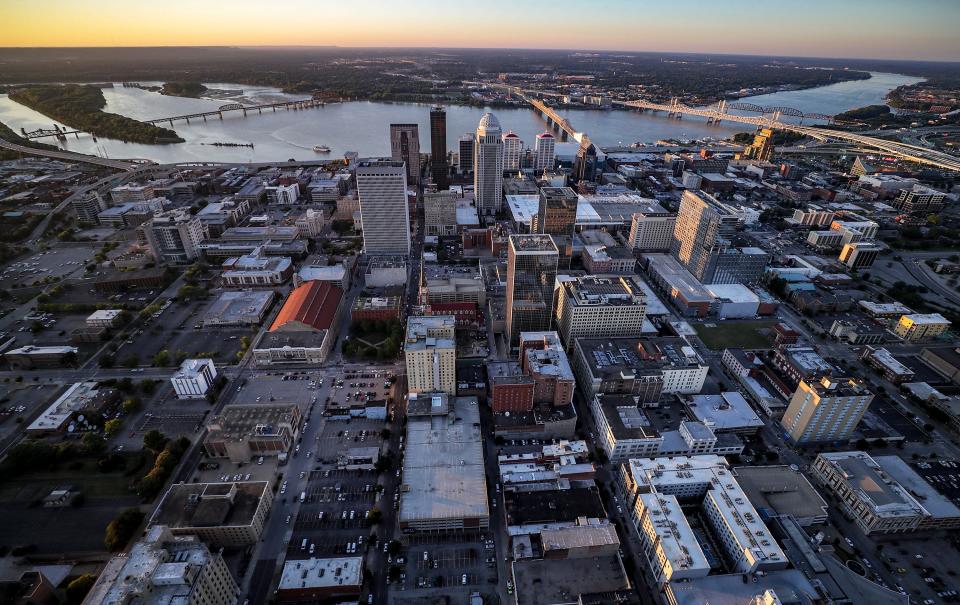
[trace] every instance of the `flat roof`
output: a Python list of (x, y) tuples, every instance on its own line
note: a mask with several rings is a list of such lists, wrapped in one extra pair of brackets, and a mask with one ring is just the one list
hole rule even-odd
[(562, 603), (576, 603), (580, 594), (606, 593), (630, 589), (630, 584), (617, 554), (587, 559), (552, 559), (520, 560), (513, 564), (513, 573), (516, 584), (516, 593), (517, 605), (554, 605)]
[(288, 560), (284, 564), (278, 590), (296, 590), (318, 588), (359, 587), (362, 582), (363, 557), (352, 557), (317, 559), (313, 558), (302, 560)]
[(649, 262), (649, 271), (654, 272), (673, 289), (677, 291), (687, 303), (712, 303), (714, 298), (698, 280), (672, 256), (665, 254), (646, 254), (642, 256)]
[(610, 429), (617, 441), (628, 440), (660, 440), (660, 434), (653, 425), (646, 411), (638, 406), (637, 398), (631, 395), (599, 394), (595, 396), (596, 403), (603, 414)]
[(735, 391), (718, 394), (700, 395), (694, 395), (687, 400), (687, 406), (696, 419), (715, 431), (762, 428), (766, 425), (742, 395)]
[(701, 363), (695, 352), (682, 337), (644, 337), (640, 338), (578, 338), (576, 346), (582, 353), (593, 377), (612, 375), (619, 375), (636, 371), (657, 371), (665, 369), (674, 369), (699, 367)]
[(893, 479), (920, 501), (922, 507), (935, 518), (960, 518), (960, 509), (946, 496), (938, 491), (932, 484), (928, 482), (905, 461), (897, 455), (889, 455), (874, 457), (877, 464)]
[(222, 527), (251, 525), (262, 498), (273, 498), (267, 481), (252, 482), (175, 484), (171, 486), (163, 497), (151, 520), (151, 525), (165, 525), (175, 529), (182, 529), (200, 527)]
[(446, 415), (409, 416), (406, 429), (406, 445), (403, 466), (399, 518), (401, 522), (475, 518), (488, 518), (489, 514), (479, 411), (476, 397), (450, 397), (450, 411)]
[(826, 517), (827, 504), (803, 473), (793, 470), (784, 464), (774, 466), (749, 466), (735, 467), (733, 471), (740, 485), (756, 508), (768, 516), (789, 514), (798, 519), (817, 517)]
[(222, 293), (208, 308), (204, 316), (204, 321), (215, 321), (223, 323), (236, 322), (254, 322), (259, 320), (272, 301), (275, 293), (271, 290), (260, 291), (255, 289), (250, 291), (227, 291)]
[(504, 492), (504, 499), (507, 524), (513, 526), (518, 525), (541, 524), (564, 522), (571, 522), (579, 518), (605, 518), (606, 514), (596, 488), (588, 487), (586, 488), (573, 488), (566, 490), (545, 490), (525, 492)]
[(693, 569), (709, 569), (710, 565), (693, 530), (689, 524), (676, 496), (671, 494), (641, 493), (639, 498), (647, 510), (663, 554), (670, 562), (672, 568), (678, 572)]
[(750, 288), (742, 284), (709, 284), (704, 286), (707, 292), (716, 298), (727, 299), (736, 303), (760, 303), (760, 298)]
[(865, 452), (857, 451), (823, 453), (819, 455), (834, 467), (842, 479), (863, 504), (870, 507), (875, 515), (882, 518), (913, 517), (923, 515), (923, 507), (895, 480), (886, 474), (877, 462)]

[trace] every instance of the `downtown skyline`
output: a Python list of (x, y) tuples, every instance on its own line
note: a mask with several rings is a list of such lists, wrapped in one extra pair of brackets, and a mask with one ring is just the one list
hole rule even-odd
[[(7, 0), (1, 12), (0, 39), (4, 47), (221, 46), (296, 46), (547, 49), (842, 58), (960, 61), (960, 44), (952, 27), (960, 21), (960, 4), (931, 0), (903, 3), (891, 1), (831, 3), (821, 0), (806, 2), (803, 11), (782, 11), (752, 0), (737, 0), (723, 4), (694, 0), (679, 10), (661, 4), (615, 0), (599, 10), (588, 10), (577, 2), (527, 3), (521, 6), (498, 0), (481, 5), (453, 2), (439, 4), (425, 0), (411, 0), (399, 10), (394, 3), (372, 0), (368, 11), (337, 3), (288, 0), (273, 4), (269, 15), (254, 0), (200, 4), (169, 0), (160, 12), (150, 3), (113, 0)], [(544, 28), (536, 24), (549, 13), (559, 16)], [(283, 22), (285, 27), (267, 27), (271, 15)], [(480, 27), (494, 19), (496, 27)]]

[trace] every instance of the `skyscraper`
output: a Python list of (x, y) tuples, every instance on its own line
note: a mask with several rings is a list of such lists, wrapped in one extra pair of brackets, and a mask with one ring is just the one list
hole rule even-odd
[(448, 186), (448, 174), (446, 132), (446, 114), (443, 107), (437, 106), (430, 111), (431, 148), (431, 168), (433, 180), (438, 190), (445, 190)]
[(485, 113), (481, 119), (476, 130), (473, 153), (474, 185), (478, 210), (480, 215), (494, 215), (500, 210), (502, 202), (503, 156), (502, 130), (499, 121), (492, 113)]
[(711, 283), (715, 272), (718, 258), (729, 245), (729, 238), (733, 236), (740, 221), (739, 217), (728, 207), (708, 194), (688, 190), (683, 193), (674, 231), (671, 253), (687, 270), (703, 283)]
[(574, 234), (578, 202), (578, 195), (571, 187), (544, 187), (540, 189), (538, 212), (534, 226), (536, 233), (572, 238)]
[(510, 235), (509, 239), (506, 305), (506, 324), (511, 347), (518, 346), (521, 332), (549, 330), (554, 306), (553, 302), (558, 260), (558, 249), (549, 235), (533, 234)]
[(520, 167), (520, 160), (523, 143), (517, 134), (512, 131), (510, 131), (502, 135), (503, 143), (503, 170), (516, 172)]
[(419, 184), (420, 174), (420, 159), (419, 128), (417, 124), (390, 124), (391, 158), (395, 161), (403, 161), (406, 165), (407, 182), (414, 185)]
[(410, 232), (405, 163), (384, 158), (363, 159), (358, 163), (356, 171), (357, 188), (361, 215), (365, 253), (369, 255), (386, 254), (401, 254), (405, 255), (410, 253)]
[(534, 152), (535, 159), (534, 168), (538, 173), (545, 170), (553, 170), (555, 162), (555, 138), (550, 132), (546, 132), (538, 134), (535, 141)]
[(462, 136), (459, 140), (458, 155), (459, 158), (458, 167), (460, 174), (465, 175), (471, 174), (474, 169), (474, 135), (467, 133)]
[(577, 181), (593, 181), (596, 176), (598, 158), (597, 157), (597, 149), (591, 142), (586, 145), (581, 145), (578, 150), (576, 156), (573, 170), (574, 176)]
[(818, 380), (802, 380), (794, 393), (780, 422), (795, 443), (805, 443), (847, 441), (865, 413), (874, 396), (860, 380), (851, 378), (835, 378), (826, 376)]

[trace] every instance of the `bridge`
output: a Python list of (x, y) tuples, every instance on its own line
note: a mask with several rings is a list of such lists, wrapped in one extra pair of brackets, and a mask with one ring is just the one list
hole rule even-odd
[[(766, 128), (796, 132), (823, 142), (834, 142), (851, 143), (860, 148), (875, 150), (903, 160), (960, 173), (960, 158), (934, 149), (862, 134), (792, 123), (782, 120), (782, 116), (830, 118), (821, 114), (804, 114), (793, 108), (766, 108), (749, 104), (720, 102), (713, 106), (696, 108), (680, 103), (678, 99), (673, 99), (668, 103), (657, 103), (645, 100), (623, 101), (613, 101), (614, 105), (642, 110), (663, 112), (672, 117), (691, 115), (703, 118), (712, 124), (725, 121), (748, 124), (758, 128)], [(538, 100), (536, 96), (563, 97), (560, 93), (524, 89), (504, 84), (485, 82), (469, 82), (479, 85), (503, 89), (527, 102), (572, 136), (576, 135), (589, 141), (585, 134), (575, 132), (553, 109)], [(749, 111), (760, 110), (762, 115), (752, 116), (731, 113), (736, 110)]]
[[(325, 105), (325, 101), (311, 98), (291, 101), (245, 106), (239, 103), (231, 103), (220, 106), (216, 110), (145, 120), (140, 121), (151, 125), (166, 124), (172, 125), (177, 121), (185, 121), (189, 124), (191, 119), (201, 119), (206, 122), (208, 117), (217, 117), (222, 120), (225, 114), (233, 112), (240, 112), (245, 116), (255, 111), (259, 116), (265, 110), (301, 110)], [(23, 137), (29, 139), (37, 139), (49, 137), (56, 137), (61, 140), (67, 135), (79, 136), (83, 132), (76, 130), (65, 130), (56, 125), (53, 129), (45, 129), (41, 128), (33, 131), (26, 131), (21, 129)]]
[(0, 139), (0, 148), (11, 150), (23, 154), (51, 158), (71, 162), (77, 162), (91, 164), (126, 171), (132, 171), (141, 166), (152, 163), (146, 160), (114, 160), (102, 157), (65, 151), (38, 149), (21, 145)]

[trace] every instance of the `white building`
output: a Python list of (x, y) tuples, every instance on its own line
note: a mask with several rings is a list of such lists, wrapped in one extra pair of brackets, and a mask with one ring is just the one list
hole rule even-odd
[(676, 214), (667, 211), (658, 205), (652, 204), (645, 211), (633, 214), (628, 242), (630, 248), (649, 252), (662, 251), (669, 251), (672, 244), (676, 221)]
[(408, 318), (406, 340), (404, 348), (409, 392), (416, 393), (444, 392), (451, 396), (456, 394), (456, 338), (455, 334), (456, 322), (454, 316), (413, 316)]
[(208, 235), (207, 229), (198, 217), (191, 215), (184, 207), (155, 214), (153, 218), (142, 225), (141, 230), (151, 255), (156, 261), (174, 264), (185, 264), (198, 257), (200, 244)]
[(503, 150), (502, 130), (498, 119), (491, 113), (485, 113), (481, 119), (476, 130), (473, 148), (474, 187), (479, 215), (492, 215), (497, 213), (501, 207), (503, 196)]
[[(634, 459), (621, 467), (621, 486), (635, 528), (638, 532), (651, 569), (664, 582), (677, 578), (706, 576), (710, 568), (685, 515), (679, 512), (679, 501), (698, 502), (706, 527), (731, 569), (737, 573), (778, 570), (788, 567), (788, 560), (733, 475), (725, 459), (714, 454), (668, 458)], [(656, 523), (661, 518), (668, 518), (673, 523)]]
[(559, 300), (556, 311), (558, 331), (568, 349), (572, 349), (575, 338), (613, 336), (628, 337), (641, 335), (646, 314), (646, 294), (632, 276), (612, 277), (584, 276), (562, 283), (559, 288)]
[(83, 601), (83, 605), (121, 605), (132, 603), (147, 605), (192, 604), (215, 605), (236, 605), (239, 589), (219, 551), (213, 552), (196, 536), (174, 536), (166, 526), (158, 525), (150, 528), (144, 538), (133, 545), (129, 551), (113, 557), (107, 564)]
[(363, 233), (364, 251), (367, 255), (384, 254), (399, 254), (406, 255), (410, 253), (410, 230), (405, 163), (384, 159), (367, 159), (359, 162), (356, 171), (357, 184)]
[(523, 146), (523, 142), (516, 133), (510, 131), (502, 135), (503, 146), (503, 170), (510, 172), (514, 172), (520, 169), (520, 159)]
[(119, 309), (101, 309), (94, 312), (86, 318), (85, 322), (88, 327), (95, 328), (111, 328), (115, 326), (119, 320), (123, 311)]
[(180, 368), (170, 379), (176, 393), (179, 399), (199, 399), (205, 397), (217, 376), (217, 372), (212, 359), (185, 359)]
[(313, 209), (311, 208), (306, 210), (304, 214), (297, 219), (295, 224), (301, 234), (311, 238), (318, 237), (322, 232), (325, 222), (323, 210)]
[(534, 168), (537, 172), (553, 170), (555, 162), (555, 147), (556, 139), (549, 131), (536, 135), (534, 150), (534, 159), (535, 163)]
[(297, 203), (299, 196), (299, 186), (296, 184), (287, 185), (267, 186), (265, 189), (267, 196), (268, 202), (283, 205), (291, 205)]

